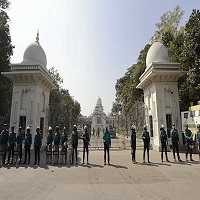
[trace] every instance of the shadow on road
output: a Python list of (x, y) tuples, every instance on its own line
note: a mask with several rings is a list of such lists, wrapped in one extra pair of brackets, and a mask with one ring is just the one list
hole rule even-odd
[(109, 165), (112, 167), (124, 169), (129, 169), (125, 166), (117, 165), (111, 164)]

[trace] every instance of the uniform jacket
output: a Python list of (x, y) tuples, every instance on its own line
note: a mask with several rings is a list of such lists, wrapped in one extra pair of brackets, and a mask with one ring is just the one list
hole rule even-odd
[(51, 145), (53, 141), (53, 134), (52, 133), (48, 133), (47, 138), (47, 142), (46, 140), (47, 145)]
[(160, 139), (161, 143), (166, 143), (167, 141), (167, 136), (166, 131), (162, 129), (161, 131), (160, 129)]
[(26, 133), (25, 140), (25, 146), (24, 144), (25, 148), (30, 148), (32, 143), (32, 137), (31, 133), (27, 134)]
[(196, 136), (196, 140), (199, 144), (200, 142), (200, 131), (197, 131)]
[(17, 137), (16, 138), (16, 142), (19, 146), (20, 145), (23, 143), (24, 137), (22, 133), (18, 133)]
[(78, 132), (77, 131), (73, 131), (72, 134), (71, 139), (72, 145), (77, 145), (78, 147)]
[(42, 137), (40, 133), (35, 133), (34, 140), (34, 146), (40, 146), (41, 148), (42, 144)]
[(56, 145), (60, 145), (60, 140), (61, 138), (60, 133), (55, 133), (54, 136), (53, 141), (55, 146)]
[(9, 140), (9, 145), (10, 145), (16, 142), (16, 133), (12, 132), (9, 134), (8, 142)]
[(111, 141), (110, 132), (108, 131), (104, 131), (103, 135), (103, 139), (104, 141), (107, 145), (111, 145)]
[(3, 130), (0, 135), (0, 143), (3, 144), (7, 144), (8, 142), (9, 133), (8, 130)]
[(179, 142), (179, 135), (177, 129), (172, 128), (170, 131), (170, 138), (172, 143), (177, 142)]
[(187, 142), (191, 142), (192, 140), (192, 136), (193, 138), (192, 133), (189, 129), (188, 129), (184, 131), (184, 135), (186, 143)]
[(130, 138), (131, 136), (130, 143), (132, 145), (136, 145), (136, 131), (133, 129), (131, 129), (130, 132)]
[(88, 145), (88, 144), (90, 141), (90, 137), (88, 132), (84, 131), (82, 135), (83, 140), (84, 144), (84, 145)]
[(66, 141), (67, 144), (68, 140), (68, 134), (66, 133), (62, 133), (61, 138), (61, 142), (62, 146)]
[(150, 136), (148, 131), (146, 129), (144, 132), (143, 130), (142, 138), (145, 145), (150, 145)]

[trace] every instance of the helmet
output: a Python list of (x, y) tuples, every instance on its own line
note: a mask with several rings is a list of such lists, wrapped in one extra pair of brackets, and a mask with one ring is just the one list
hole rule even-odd
[(175, 126), (175, 123), (173, 123), (172, 126)]
[(38, 127), (37, 125), (36, 130), (40, 129), (39, 125)]
[(133, 124), (131, 127), (132, 129), (136, 129), (136, 128)]
[(165, 128), (164, 125), (160, 125), (162, 126), (160, 127), (164, 129)]
[(74, 125), (72, 126), (75, 128), (78, 126)]
[(200, 124), (199, 125), (198, 123), (197, 128), (200, 128)]
[(188, 124), (185, 124), (185, 127), (188, 127)]
[(52, 130), (52, 127), (49, 127), (49, 131)]
[(84, 129), (87, 129), (87, 126), (84, 126)]
[(30, 126), (29, 126), (25, 129), (30, 130)]
[(142, 128), (147, 129), (147, 125), (143, 125), (145, 126)]

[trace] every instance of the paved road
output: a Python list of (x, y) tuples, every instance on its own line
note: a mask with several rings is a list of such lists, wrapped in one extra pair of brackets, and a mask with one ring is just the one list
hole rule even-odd
[[(103, 150), (90, 150), (90, 165), (81, 165), (82, 152), (79, 152), (79, 165), (53, 166), (46, 166), (44, 162), (45, 156), (43, 152), (43, 161), (40, 166), (33, 167), (32, 165), (28, 166), (14, 166), (0, 168), (0, 199), (35, 199), (39, 200), (48, 199), (65, 199), (98, 200), (98, 199), (105, 200), (110, 199), (114, 200), (119, 199), (136, 199), (147, 200), (151, 199), (155, 200), (159, 199), (199, 199), (200, 173), (200, 166), (199, 162), (189, 163), (184, 162), (179, 164), (177, 163), (160, 163), (160, 153), (152, 151), (150, 153), (152, 164), (142, 164), (142, 150), (137, 151), (138, 164), (135, 165), (131, 163), (131, 156), (129, 150), (115, 150), (111, 151), (111, 166), (103, 166)], [(194, 154), (194, 159), (197, 160), (198, 156)], [(172, 161), (172, 156), (170, 152), (169, 157)], [(181, 154), (183, 160), (184, 156), (185, 155)]]

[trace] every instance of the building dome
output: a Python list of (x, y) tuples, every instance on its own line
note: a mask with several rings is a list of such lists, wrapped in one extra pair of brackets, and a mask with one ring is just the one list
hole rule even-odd
[(99, 97), (97, 101), (96, 106), (102, 106), (102, 101), (100, 97)]
[(168, 53), (167, 49), (162, 43), (158, 42), (154, 42), (148, 51), (146, 59), (146, 67), (148, 68), (151, 63), (154, 62), (167, 62), (168, 58)]
[(22, 64), (33, 65), (40, 65), (45, 68), (46, 68), (47, 64), (47, 60), (46, 55), (43, 49), (39, 43), (38, 41), (35, 42), (29, 45), (26, 49), (24, 53)]

